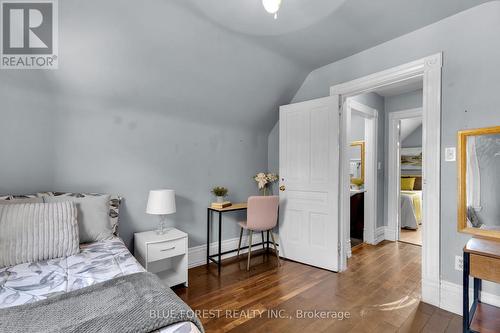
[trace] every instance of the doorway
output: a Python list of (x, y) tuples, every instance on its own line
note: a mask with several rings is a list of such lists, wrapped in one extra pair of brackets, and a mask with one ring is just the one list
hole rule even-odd
[[(440, 178), (441, 132), (441, 78), (442, 54), (439, 53), (425, 58), (351, 81), (330, 87), (330, 95), (339, 99), (342, 110), (340, 120), (340, 159), (341, 189), (349, 189), (349, 165), (346, 157), (349, 145), (347, 131), (349, 118), (346, 113), (346, 102), (349, 97), (372, 91), (378, 88), (403, 82), (417, 78), (422, 78), (423, 84), (422, 125), (424, 134), (422, 147), (424, 158), (422, 181), (426, 194), (423, 198), (423, 205), (422, 218), (426, 221), (422, 229), (422, 300), (427, 303), (439, 306), (440, 300)], [(340, 221), (345, 221), (349, 214), (349, 191), (340, 191)], [(340, 271), (347, 269), (347, 252), (345, 240), (340, 242), (339, 261)], [(344, 222), (341, 222), (339, 234), (345, 238)], [(384, 231), (384, 239), (388, 236)]]
[(423, 134), (422, 117), (422, 108), (413, 109), (391, 112), (389, 116), (387, 177), (388, 181), (387, 194), (388, 240), (401, 241), (421, 246), (422, 242), (423, 218), (422, 219), (424, 190), (422, 178), (424, 170), (422, 143)]

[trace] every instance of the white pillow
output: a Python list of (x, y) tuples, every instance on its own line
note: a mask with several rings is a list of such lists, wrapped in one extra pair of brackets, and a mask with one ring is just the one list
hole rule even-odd
[(55, 203), (0, 204), (0, 267), (12, 266), (23, 263), (40, 261), (73, 255), (79, 253), (79, 241), (76, 205), (68, 201)]
[(97, 196), (74, 197), (70, 196), (42, 196), (45, 203), (56, 202), (60, 202), (69, 201), (75, 203), (77, 209), (80, 243), (85, 243), (99, 241), (113, 237), (113, 232), (109, 217), (109, 207), (110, 195), (101, 195)]

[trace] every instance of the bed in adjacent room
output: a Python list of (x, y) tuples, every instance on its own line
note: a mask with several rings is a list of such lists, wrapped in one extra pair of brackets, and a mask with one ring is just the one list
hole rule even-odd
[[(172, 333), (176, 332), (197, 333), (203, 330), (196, 317), (184, 319), (176, 316), (180, 313), (193, 315), (195, 313), (167, 287), (163, 286), (153, 274), (147, 273), (129, 251), (123, 242), (117, 235), (118, 199), (110, 198), (109, 219), (109, 230), (113, 235), (104, 239), (76, 245), (76, 253), (67, 256), (55, 257), (50, 259), (24, 262), (13, 265), (4, 265), (10, 261), (16, 260), (37, 251), (31, 250), (9, 258), (6, 250), (0, 259), (0, 315), (3, 319), (0, 324), (0, 331), (45, 331), (65, 324), (63, 331), (82, 331), (82, 328), (99, 327), (102, 323), (115, 332), (109, 318), (128, 318), (132, 323), (117, 323), (117, 331), (131, 331)], [(11, 218), (6, 201), (14, 202), (13, 198), (0, 199), (0, 233)], [(21, 242), (13, 243), (0, 235), (0, 252), (7, 246), (31, 246), (24, 237)], [(42, 201), (33, 195), (22, 206), (40, 207)], [(10, 325), (7, 319), (12, 321), (22, 318), (23, 329)], [(52, 311), (55, 315), (51, 318), (43, 319), (43, 327), (37, 327), (42, 321), (35, 319), (47, 313), (48, 318)], [(51, 194), (53, 201), (66, 204), (66, 198), (60, 197)], [(41, 237), (47, 239), (47, 230), (42, 231), (33, 228), (31, 234), (46, 234)], [(64, 308), (66, 304), (73, 304), (74, 308), (64, 311), (58, 315), (58, 309)], [(80, 236), (84, 238), (93, 236), (80, 228)], [(46, 255), (52, 249), (42, 249), (38, 255)], [(61, 206), (57, 206), (57, 215), (64, 215)], [(141, 290), (146, 284), (155, 288)], [(62, 229), (68, 229), (68, 225), (60, 224)], [(75, 308), (81, 308), (79, 313), (73, 313)], [(63, 243), (70, 243), (72, 239), (65, 239)], [(99, 309), (92, 312), (86, 310), (92, 308)], [(172, 318), (161, 318), (170, 315)], [(93, 225), (93, 230), (99, 229)], [(143, 307), (138, 311), (138, 305)]]
[(400, 214), (401, 228), (417, 230), (422, 223), (422, 180), (421, 176), (401, 176), (401, 207)]

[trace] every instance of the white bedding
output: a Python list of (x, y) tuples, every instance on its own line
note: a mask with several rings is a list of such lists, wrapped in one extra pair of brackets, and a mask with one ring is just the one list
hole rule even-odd
[[(416, 214), (413, 200), (412, 196), (401, 192), (401, 209), (400, 213), (401, 217), (400, 222), (401, 220), (401, 228), (414, 229), (414, 230), (418, 229), (419, 222), (417, 218), (417, 214)], [(411, 191), (421, 195), (421, 191)]]
[[(81, 244), (81, 253), (65, 258), (53, 259), (41, 262), (21, 264), (0, 269), (0, 308), (4, 308), (38, 301), (57, 294), (71, 291), (120, 276), (144, 271), (144, 269), (130, 253), (120, 238), (113, 239), (87, 244)], [(183, 322), (163, 328), (160, 332), (165, 333), (199, 333), (195, 325), (189, 322)]]

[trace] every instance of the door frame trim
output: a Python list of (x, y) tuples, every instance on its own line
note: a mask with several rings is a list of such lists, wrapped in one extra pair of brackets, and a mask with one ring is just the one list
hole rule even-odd
[(398, 143), (400, 143), (399, 128), (397, 127), (400, 121), (404, 119), (417, 118), (422, 118), (422, 108), (415, 108), (406, 110), (391, 112), (389, 113), (388, 122), (388, 131), (386, 131), (388, 140), (387, 153), (387, 177), (388, 183), (387, 194), (387, 201), (386, 205), (387, 209), (387, 214), (388, 226), (386, 234), (386, 239), (393, 241), (399, 240), (400, 230), (400, 203), (400, 179), (401, 175), (400, 160), (400, 152)]
[[(422, 229), (423, 234), (422, 255), (422, 300), (427, 303), (439, 306), (440, 300), (440, 290), (435, 287), (440, 285), (440, 248), (441, 188), (440, 177), (441, 167), (440, 163), (441, 155), (441, 92), (442, 70), (442, 51), (433, 55), (405, 64), (331, 87), (330, 95), (339, 95), (340, 106), (344, 109), (346, 98), (372, 91), (377, 88), (391, 84), (402, 82), (417, 77), (423, 77), (423, 149), (426, 153), (424, 158), (423, 175), (423, 186), (426, 194), (423, 199), (423, 217), (424, 223)], [(341, 112), (340, 127), (340, 155), (341, 161), (345, 160), (344, 152), (347, 142), (345, 112)], [(340, 242), (340, 255), (339, 262), (341, 271), (346, 269), (346, 251), (344, 242)], [(345, 220), (345, 211), (349, 208), (347, 198), (341, 194), (340, 199), (340, 219)], [(345, 173), (345, 163), (340, 163), (341, 174)], [(340, 230), (338, 234), (343, 235), (343, 223), (339, 223)]]

